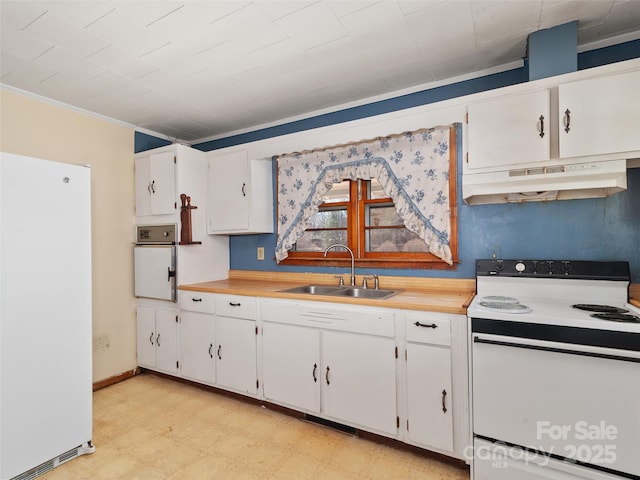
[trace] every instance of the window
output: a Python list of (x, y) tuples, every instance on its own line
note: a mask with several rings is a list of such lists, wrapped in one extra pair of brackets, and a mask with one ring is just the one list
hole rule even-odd
[(342, 266), (348, 263), (350, 256), (346, 250), (333, 251), (326, 258), (323, 254), (327, 247), (335, 243), (345, 244), (354, 252), (358, 266), (382, 268), (429, 268), (452, 269), (458, 261), (456, 193), (456, 126), (440, 126), (348, 144), (280, 155), (277, 161), (277, 218), (276, 261), (291, 265)]
[[(335, 266), (346, 265), (351, 256), (343, 249), (335, 248), (324, 258), (324, 250), (332, 244), (341, 243), (350, 247), (354, 253), (358, 265), (362, 267), (395, 268), (452, 268), (444, 262), (428, 252), (428, 247), (425, 242), (407, 228), (397, 212), (392, 199), (386, 195), (381, 184), (376, 180), (347, 180), (334, 184), (324, 196), (318, 212), (313, 216), (308, 227), (290, 252), (288, 258), (282, 263), (300, 265), (328, 265)], [(453, 246), (454, 258), (457, 258), (457, 240)], [(453, 224), (453, 232), (457, 231)]]

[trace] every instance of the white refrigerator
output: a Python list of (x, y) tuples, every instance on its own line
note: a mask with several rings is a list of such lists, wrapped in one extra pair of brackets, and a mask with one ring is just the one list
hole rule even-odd
[(0, 480), (33, 478), (79, 455), (92, 452), (92, 346), (91, 221), (90, 168), (0, 152)]

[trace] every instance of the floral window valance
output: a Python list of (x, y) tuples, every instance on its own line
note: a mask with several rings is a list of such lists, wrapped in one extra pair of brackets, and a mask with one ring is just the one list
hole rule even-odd
[(397, 211), (407, 228), (418, 235), (428, 246), (429, 252), (451, 265), (449, 181), (450, 155), (450, 126), (426, 129), (354, 143), (299, 153), (284, 154), (277, 158), (278, 208), (276, 258), (278, 262), (282, 261), (308, 226), (307, 222), (318, 212), (323, 197), (331, 188), (332, 184), (348, 179), (379, 180), (386, 194), (393, 199)]

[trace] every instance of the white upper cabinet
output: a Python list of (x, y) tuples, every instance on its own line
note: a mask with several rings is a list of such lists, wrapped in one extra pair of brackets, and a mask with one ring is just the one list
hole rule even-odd
[(559, 133), (560, 157), (571, 157), (636, 151), (640, 150), (640, 71), (626, 73), (595, 78), (562, 84), (558, 86), (559, 106)]
[(497, 98), (468, 105), (467, 110), (468, 136), (468, 145), (467, 168), (471, 170), (476, 169), (542, 161), (550, 159), (550, 93), (547, 89), (537, 91)]
[(273, 233), (273, 204), (272, 161), (263, 159), (257, 160), (248, 158), (246, 150), (237, 150), (224, 153), (215, 151), (207, 154), (208, 164), (208, 193), (207, 230), (209, 234), (236, 234)]
[(176, 197), (175, 174), (175, 154), (172, 150), (159, 153), (151, 153), (144, 155), (136, 155), (135, 162), (135, 184), (136, 216), (171, 214), (177, 211)]

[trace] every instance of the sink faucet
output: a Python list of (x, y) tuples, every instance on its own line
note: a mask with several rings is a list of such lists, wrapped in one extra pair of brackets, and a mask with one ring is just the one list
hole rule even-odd
[(326, 257), (329, 250), (335, 247), (340, 247), (346, 249), (350, 253), (351, 257), (351, 265), (350, 286), (356, 286), (355, 268), (355, 264), (353, 251), (346, 245), (338, 243), (331, 245), (324, 250), (324, 257)]

